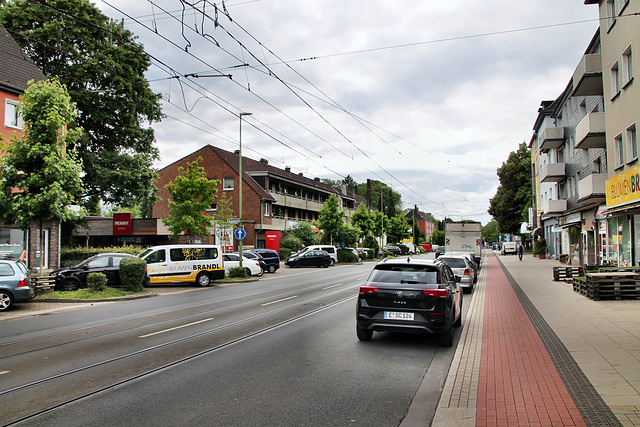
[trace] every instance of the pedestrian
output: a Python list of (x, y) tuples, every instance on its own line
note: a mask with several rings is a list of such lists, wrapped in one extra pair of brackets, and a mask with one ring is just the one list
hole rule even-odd
[(520, 243), (518, 247), (518, 256), (520, 261), (522, 261), (523, 257), (524, 249), (524, 247), (522, 243)]

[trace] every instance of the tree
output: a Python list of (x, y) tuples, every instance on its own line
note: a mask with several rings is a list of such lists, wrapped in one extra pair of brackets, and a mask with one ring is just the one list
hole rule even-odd
[(359, 237), (360, 237), (366, 240), (368, 236), (369, 237), (374, 237), (374, 216), (372, 212), (371, 213), (364, 203), (360, 203), (358, 207), (354, 213), (351, 217), (351, 225), (361, 231)]
[(528, 209), (531, 205), (532, 196), (531, 175), (531, 154), (525, 143), (521, 143), (518, 150), (510, 153), (507, 162), (503, 162), (502, 166), (497, 171), (500, 181), (500, 185), (495, 196), (490, 201), (490, 207), (488, 211), (497, 222), (500, 233), (519, 233), (521, 223), (528, 218)]
[(178, 170), (179, 174), (173, 182), (168, 183), (165, 187), (170, 195), (169, 204), (169, 217), (162, 220), (172, 234), (172, 238), (176, 238), (183, 231), (190, 236), (203, 237), (210, 235), (208, 228), (212, 226), (213, 219), (203, 214), (212, 204), (216, 198), (217, 186), (221, 181), (207, 179), (205, 169), (199, 165), (203, 158), (199, 157), (198, 159), (187, 165), (187, 170), (180, 166)]
[(233, 232), (233, 225), (228, 222), (228, 220), (234, 218), (233, 210), (231, 205), (232, 201), (232, 197), (227, 198), (224, 192), (218, 200), (216, 204), (216, 210), (212, 217), (216, 227), (216, 233), (225, 248), (230, 245), (230, 237)]
[(482, 237), (486, 242), (490, 243), (497, 242), (499, 239), (498, 223), (494, 220), (492, 220), (488, 223), (482, 229)]
[(441, 230), (434, 230), (432, 235), (431, 238), (431, 244), (434, 244), (440, 246), (444, 246), (445, 242), (445, 232)]
[(318, 243), (318, 239), (316, 231), (314, 231), (312, 225), (306, 222), (302, 221), (291, 227), (290, 227), (289, 231), (295, 236), (306, 246), (314, 245)]
[(344, 226), (344, 211), (339, 208), (339, 200), (335, 194), (331, 194), (329, 198), (324, 203), (319, 212), (319, 216), (317, 222), (317, 227), (323, 231), (322, 243), (329, 243), (333, 244), (336, 234), (340, 228)]
[(394, 243), (399, 243), (403, 239), (408, 237), (411, 235), (409, 229), (410, 227), (403, 215), (397, 215), (388, 219), (385, 229), (389, 242)]
[(130, 206), (154, 195), (156, 171), (151, 166), (158, 157), (153, 128), (144, 126), (162, 118), (159, 94), (153, 93), (144, 75), (150, 65), (150, 59), (132, 33), (124, 28), (122, 23), (114, 23), (88, 0), (54, 0), (39, 2), (13, 0), (0, 7), (0, 22), (23, 48), (27, 54), (47, 76), (59, 76), (61, 82), (67, 86), (72, 101), (76, 103), (78, 111), (77, 124), (86, 131), (81, 138), (74, 140), (70, 145), (80, 156), (84, 168), (82, 202), (92, 211), (97, 209), (100, 200), (113, 205)]
[(357, 228), (347, 224), (346, 224), (336, 232), (335, 242), (340, 246), (345, 247), (352, 247), (356, 245), (358, 238), (360, 234), (360, 230)]
[[(401, 195), (385, 184), (376, 180), (371, 180), (371, 208), (383, 211), (386, 215), (390, 218), (402, 212), (402, 204)], [(367, 183), (357, 184), (356, 190), (356, 194), (366, 198), (367, 196)]]
[[(77, 217), (70, 208), (78, 194), (82, 193), (82, 183), (80, 177), (82, 170), (82, 165), (74, 150), (68, 148), (83, 134), (80, 128), (66, 129), (76, 116), (76, 111), (65, 88), (57, 78), (32, 84), (21, 97), (23, 104), (20, 109), (25, 125), (25, 131), (22, 137), (12, 137), (11, 141), (0, 145), (8, 153), (3, 162), (0, 204), (3, 208), (3, 216), (8, 223), (14, 223), (24, 229), (29, 228), (32, 223), (38, 223), (40, 235), (40, 253), (44, 253), (43, 222), (50, 220), (68, 220)], [(40, 271), (43, 271), (43, 258), (40, 257)]]

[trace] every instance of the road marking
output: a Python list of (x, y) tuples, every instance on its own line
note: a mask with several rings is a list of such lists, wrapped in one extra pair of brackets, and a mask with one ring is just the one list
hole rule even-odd
[(291, 296), (286, 298), (274, 301), (262, 304), (262, 306), (266, 306), (280, 302), (288, 300), (299, 297), (297, 296)]
[(328, 286), (323, 288), (323, 290), (330, 289), (334, 287), (341, 286), (342, 284), (343, 283), (339, 283), (334, 285)]
[(199, 321), (172, 328), (167, 329), (148, 334), (140, 336), (138, 337), (140, 338), (144, 338), (164, 333), (176, 330), (187, 327), (213, 320), (213, 318), (208, 318)]
[(10, 371), (0, 371), (0, 375), (6, 374), (10, 373)]

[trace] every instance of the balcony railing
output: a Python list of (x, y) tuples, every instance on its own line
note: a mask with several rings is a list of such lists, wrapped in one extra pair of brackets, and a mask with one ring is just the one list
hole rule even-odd
[(587, 201), (593, 199), (605, 199), (605, 182), (608, 176), (607, 174), (592, 174), (579, 181), (579, 188), (578, 186), (579, 197), (578, 201), (581, 202)]
[(582, 149), (597, 148), (606, 148), (605, 117), (605, 113), (589, 113), (576, 127), (576, 148)]
[(567, 200), (548, 200), (545, 202), (543, 202), (542, 207), (543, 214), (552, 215), (556, 215), (564, 213), (567, 209)]
[(551, 149), (555, 149), (559, 148), (563, 145), (564, 141), (564, 127), (547, 127), (540, 133), (539, 140), (540, 151), (547, 151)]
[(566, 179), (566, 163), (551, 163), (544, 166), (540, 174), (540, 182), (558, 182), (562, 181)]
[(579, 64), (574, 73), (572, 81), (573, 85), (573, 96), (590, 96), (603, 95), (602, 59), (601, 58), (601, 54), (588, 54), (583, 56)]

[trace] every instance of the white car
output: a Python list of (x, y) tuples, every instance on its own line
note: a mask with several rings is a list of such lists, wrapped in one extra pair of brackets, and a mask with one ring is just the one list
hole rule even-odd
[(460, 286), (464, 293), (469, 293), (473, 290), (474, 280), (474, 271), (470, 261), (464, 255), (447, 255), (445, 254), (438, 257), (438, 260), (447, 263), (455, 275), (460, 277)]
[[(242, 265), (246, 270), (248, 276), (262, 276), (264, 272), (257, 261), (242, 256)], [(225, 274), (228, 275), (230, 269), (235, 267), (239, 267), (240, 262), (240, 258), (238, 254), (228, 253), (230, 254), (223, 254), (223, 258)]]

